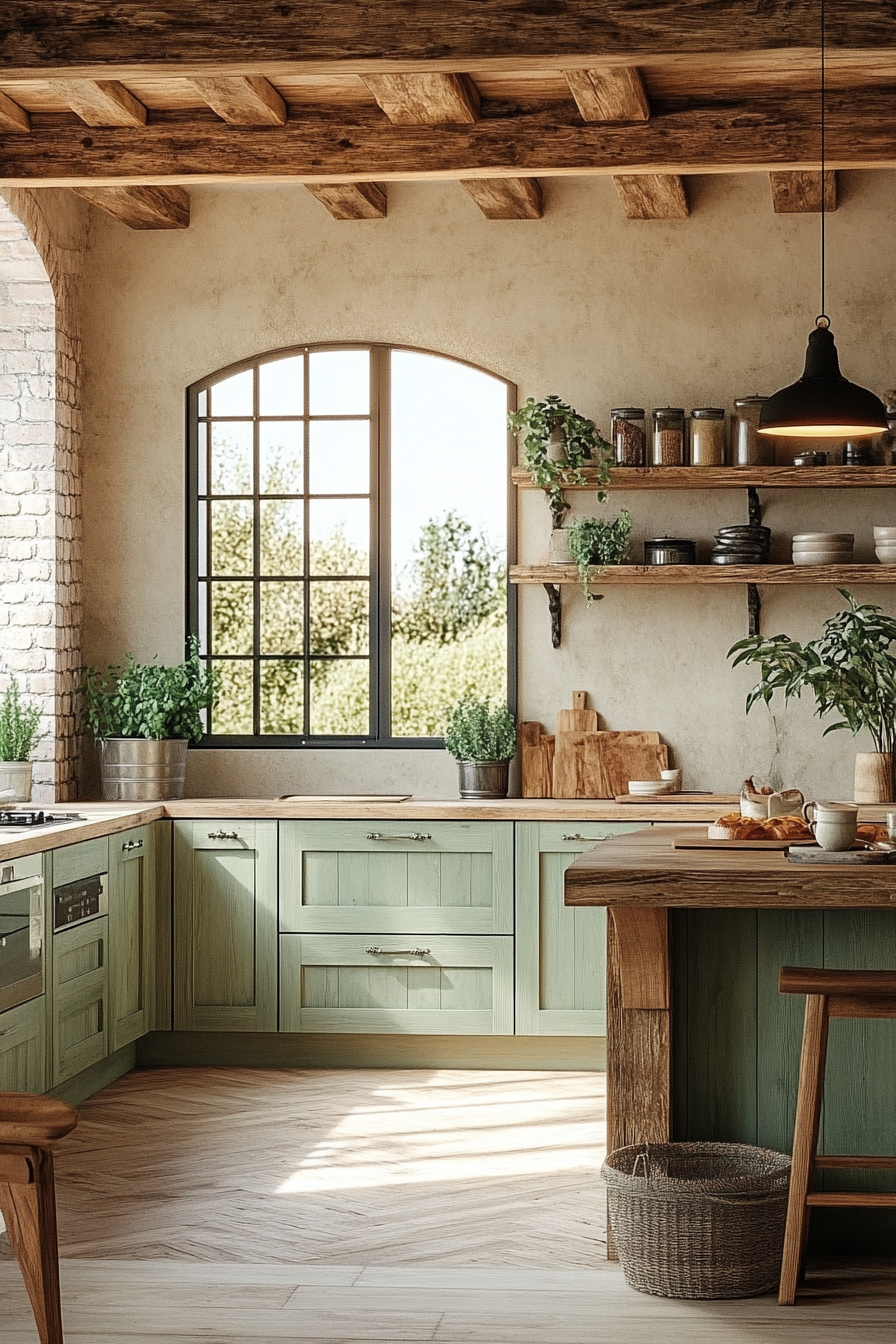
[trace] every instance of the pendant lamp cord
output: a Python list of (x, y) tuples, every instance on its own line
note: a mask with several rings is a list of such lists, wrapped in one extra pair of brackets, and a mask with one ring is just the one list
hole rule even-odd
[(826, 75), (825, 60), (825, 0), (820, 0), (820, 153), (821, 164), (820, 171), (821, 253), (820, 266), (821, 310), (816, 320), (816, 326), (826, 329), (830, 327), (830, 321), (825, 311), (826, 269), (826, 238), (825, 141), (825, 79)]

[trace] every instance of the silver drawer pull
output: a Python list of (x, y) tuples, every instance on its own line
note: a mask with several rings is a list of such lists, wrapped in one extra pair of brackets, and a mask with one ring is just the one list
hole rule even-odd
[(614, 838), (610, 835), (606, 835), (589, 837), (584, 836), (579, 833), (561, 834), (561, 841), (579, 842), (596, 843), (605, 841)]
[(209, 832), (207, 837), (211, 840), (231, 840), (236, 841), (240, 839), (238, 833), (234, 831), (231, 832), (220, 830), (219, 831)]
[(424, 842), (432, 839), (432, 835), (428, 833), (422, 833), (418, 832), (408, 833), (388, 834), (376, 832), (371, 832), (366, 834), (366, 839), (370, 841), (403, 841)]
[(376, 946), (368, 946), (364, 951), (373, 956), (426, 956), (430, 954), (430, 948), (420, 948), (420, 947), (405, 949), (386, 949)]
[(134, 841), (129, 841), (122, 844), (122, 852), (129, 852), (142, 849), (144, 844), (143, 840), (132, 840)]

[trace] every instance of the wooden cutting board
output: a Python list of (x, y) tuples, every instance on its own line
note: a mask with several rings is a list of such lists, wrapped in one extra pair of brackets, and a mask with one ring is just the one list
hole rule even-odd
[(573, 709), (562, 709), (558, 712), (557, 727), (557, 732), (597, 732), (599, 727), (598, 715), (597, 711), (586, 708), (587, 700), (587, 691), (574, 691), (573, 696)]
[(519, 723), (522, 794), (523, 798), (547, 798), (552, 797), (555, 736), (545, 734), (541, 723), (533, 721)]
[(661, 770), (668, 767), (668, 748), (661, 743), (657, 732), (647, 731), (558, 732), (556, 736), (553, 767), (553, 796), (557, 798), (612, 798), (626, 790), (630, 779), (659, 779)]

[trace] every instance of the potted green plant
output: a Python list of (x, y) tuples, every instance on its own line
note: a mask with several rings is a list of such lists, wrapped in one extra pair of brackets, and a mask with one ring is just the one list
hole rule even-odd
[[(607, 484), (613, 455), (611, 446), (599, 433), (593, 421), (581, 415), (554, 393), (539, 401), (529, 398), (521, 409), (508, 415), (508, 427), (515, 438), (523, 436), (524, 464), (531, 474), (534, 484), (546, 490), (554, 529), (561, 529), (570, 506), (563, 491), (563, 486), (584, 484), (586, 479), (581, 470), (586, 465), (596, 468), (599, 488)], [(600, 488), (597, 497), (602, 502), (607, 496)]]
[(41, 735), (39, 724), (41, 710), (37, 704), (22, 702), (17, 681), (11, 678), (0, 702), (0, 807), (29, 802), (31, 798), (33, 762), (31, 758)]
[(589, 604), (597, 599), (590, 592), (589, 583), (608, 566), (622, 564), (627, 559), (632, 529), (632, 519), (627, 510), (622, 509), (614, 520), (587, 518), (576, 521), (567, 528), (571, 558), (577, 566), (586, 600)]
[(886, 802), (894, 799), (894, 766), (896, 751), (896, 620), (875, 604), (859, 604), (847, 590), (840, 590), (850, 607), (825, 621), (821, 637), (804, 645), (782, 634), (767, 638), (755, 636), (737, 642), (728, 652), (734, 664), (759, 664), (762, 679), (749, 692), (746, 703), (747, 712), (760, 700), (768, 705), (776, 691), (782, 691), (785, 701), (808, 689), (815, 697), (817, 718), (835, 712), (842, 717), (827, 727), (824, 734), (845, 729), (855, 734), (868, 730), (876, 751), (857, 753), (854, 799), (859, 802)]
[(104, 674), (90, 667), (85, 672), (83, 687), (86, 722), (98, 745), (102, 779), (102, 798), (107, 801), (157, 800), (183, 797), (187, 746), (201, 738), (204, 728), (201, 712), (213, 706), (217, 688), (217, 675), (205, 667), (200, 659), (197, 638), (190, 638), (186, 660), (175, 666), (139, 663), (130, 653), (123, 665), (110, 665)]
[(498, 798), (507, 796), (509, 762), (517, 750), (516, 724), (506, 704), (492, 708), (490, 701), (464, 697), (449, 710), (444, 738), (446, 749), (458, 762), (460, 798)]

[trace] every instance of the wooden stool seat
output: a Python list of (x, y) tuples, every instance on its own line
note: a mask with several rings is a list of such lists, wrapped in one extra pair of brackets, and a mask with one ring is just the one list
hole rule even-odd
[(896, 1156), (816, 1155), (824, 1082), (829, 1022), (832, 1017), (861, 1018), (896, 1018), (896, 972), (783, 967), (779, 975), (779, 992), (807, 995), (800, 1067), (789, 1195), (779, 1295), (780, 1305), (794, 1305), (797, 1289), (803, 1270), (811, 1207), (896, 1207), (896, 1193), (816, 1192), (812, 1188), (815, 1169), (896, 1169)]
[(0, 1092), (0, 1210), (29, 1295), (41, 1344), (63, 1344), (60, 1297), (52, 1143), (70, 1132), (78, 1122), (78, 1112), (65, 1102), (48, 1097), (23, 1093)]

